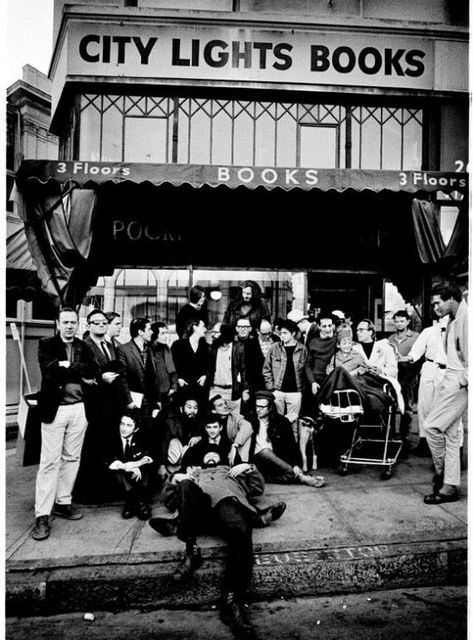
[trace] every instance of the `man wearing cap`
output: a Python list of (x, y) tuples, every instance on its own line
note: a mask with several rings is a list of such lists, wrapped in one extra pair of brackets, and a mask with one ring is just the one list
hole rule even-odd
[(292, 321), (296, 323), (301, 334), (301, 338), (304, 345), (307, 347), (310, 342), (314, 337), (318, 335), (319, 331), (318, 327), (316, 322), (310, 322), (309, 315), (298, 309), (292, 309), (287, 315), (287, 319)]
[(198, 534), (209, 530), (210, 523), (215, 523), (221, 536), (227, 544), (227, 552), (223, 585), (224, 595), (220, 616), (223, 622), (229, 625), (238, 637), (253, 638), (255, 634), (254, 629), (247, 617), (243, 604), (243, 599), (250, 583), (253, 563), (253, 544), (252, 535), (254, 527), (265, 527), (282, 516), (286, 507), (285, 502), (278, 502), (264, 509), (256, 507), (252, 499), (264, 493), (264, 479), (255, 466), (245, 463), (230, 467), (227, 463), (222, 426), (214, 413), (207, 418), (205, 428), (206, 434), (199, 445), (188, 451), (183, 462), (183, 473), (176, 473), (165, 487), (164, 502), (169, 509), (179, 511), (175, 518), (153, 518), (148, 522), (154, 530), (164, 536), (175, 535), (186, 544), (186, 550), (182, 561), (172, 577), (176, 580), (182, 580), (189, 577), (203, 562), (197, 539)]

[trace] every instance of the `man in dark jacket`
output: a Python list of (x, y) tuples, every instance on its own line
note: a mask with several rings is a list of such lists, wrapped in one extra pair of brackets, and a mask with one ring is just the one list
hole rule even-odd
[(241, 401), (247, 402), (249, 398), (248, 386), (246, 372), (246, 363), (245, 352), (243, 344), (234, 340), (234, 329), (228, 325), (222, 324), (220, 328), (220, 335), (211, 346), (209, 362), (209, 384), (210, 388), (209, 397), (219, 395), (226, 399), (233, 413), (240, 414)]
[(86, 384), (96, 384), (98, 369), (91, 350), (89, 346), (75, 337), (78, 327), (78, 316), (72, 308), (62, 308), (59, 313), (57, 324), (58, 334), (52, 338), (44, 338), (39, 342), (38, 355), (42, 378), (41, 387), (38, 400), (38, 408), (42, 424), (41, 429), (42, 440), (40, 464), (36, 480), (35, 515), (36, 521), (32, 536), (35, 540), (46, 539), (49, 535), (49, 518), (50, 514), (72, 520), (81, 519), (82, 515), (71, 503), (71, 495), (79, 466), (81, 451), (87, 424), (84, 402)]
[(304, 484), (317, 488), (322, 487), (325, 483), (323, 476), (311, 476), (303, 474), (301, 467), (302, 457), (296, 442), (291, 424), (288, 419), (277, 412), (274, 396), (270, 391), (262, 390), (255, 393), (255, 412), (252, 416), (248, 416), (254, 431), (250, 448), (250, 459), (262, 473), (268, 482), (281, 483), (293, 483)]
[(119, 430), (112, 439), (106, 459), (106, 465), (113, 474), (114, 478), (118, 485), (125, 500), (121, 516), (127, 520), (135, 515), (142, 520), (147, 520), (151, 514), (147, 501), (147, 491), (149, 470), (153, 461), (148, 453), (146, 445), (138, 429), (135, 416), (129, 412), (121, 416)]
[[(172, 510), (178, 509), (178, 516), (172, 519), (152, 518), (149, 522), (150, 526), (162, 535), (175, 535), (186, 544), (186, 551), (182, 562), (174, 574), (174, 579), (181, 580), (187, 577), (202, 564), (202, 557), (196, 541), (199, 533), (208, 529), (211, 522), (215, 522), (222, 538), (227, 542), (227, 556), (224, 581), (224, 595), (220, 618), (232, 628), (239, 637), (254, 638), (254, 629), (246, 616), (243, 606), (243, 597), (250, 584), (253, 560), (252, 530), (256, 526), (267, 526), (282, 516), (286, 507), (285, 503), (279, 502), (265, 509), (259, 509), (252, 503), (252, 499), (264, 492), (264, 479), (254, 465), (240, 464), (231, 468), (227, 464), (228, 443), (222, 435), (223, 428), (215, 414), (206, 420), (206, 437), (198, 446), (199, 459), (195, 458), (191, 448), (185, 456), (192, 464), (187, 465), (183, 473), (176, 473), (165, 489), (165, 504)], [(212, 443), (220, 436), (221, 441)]]
[(151, 323), (147, 318), (136, 318), (131, 321), (129, 330), (131, 339), (125, 344), (119, 346), (117, 350), (118, 358), (124, 369), (123, 379), (124, 391), (127, 403), (127, 410), (139, 409), (141, 426), (146, 436), (149, 436), (150, 425), (153, 412), (156, 408), (156, 398), (154, 378), (155, 374), (153, 359), (151, 354), (150, 345), (152, 336)]

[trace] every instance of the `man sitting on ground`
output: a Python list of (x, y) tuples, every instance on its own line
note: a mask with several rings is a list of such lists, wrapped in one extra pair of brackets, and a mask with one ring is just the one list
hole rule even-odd
[(148, 454), (140, 435), (135, 419), (131, 413), (125, 413), (121, 418), (119, 428), (119, 435), (112, 444), (109, 459), (107, 463), (108, 469), (113, 472), (116, 480), (125, 498), (125, 503), (122, 513), (122, 517), (128, 519), (135, 515), (142, 520), (147, 520), (151, 514), (150, 509), (147, 503), (146, 493), (148, 481), (148, 471), (153, 460)]

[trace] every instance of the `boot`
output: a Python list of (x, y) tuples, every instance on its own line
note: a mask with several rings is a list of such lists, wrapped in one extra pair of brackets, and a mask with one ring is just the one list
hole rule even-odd
[(234, 592), (230, 592), (225, 595), (220, 614), (221, 619), (223, 623), (229, 625), (236, 637), (247, 640), (256, 639), (256, 633), (254, 628), (247, 617), (241, 602)]
[(173, 575), (173, 579), (176, 581), (181, 581), (191, 576), (195, 570), (199, 568), (202, 565), (203, 561), (200, 550), (195, 542), (186, 544), (186, 550), (182, 559), (179, 565), (176, 569)]

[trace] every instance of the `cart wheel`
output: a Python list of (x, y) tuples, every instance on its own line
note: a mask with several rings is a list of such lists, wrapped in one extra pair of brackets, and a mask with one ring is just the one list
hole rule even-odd
[(388, 467), (382, 471), (381, 476), (381, 480), (389, 480), (392, 476), (392, 469), (389, 467)]
[(347, 464), (340, 464), (338, 467), (337, 471), (339, 475), (345, 476), (346, 475), (349, 473)]

